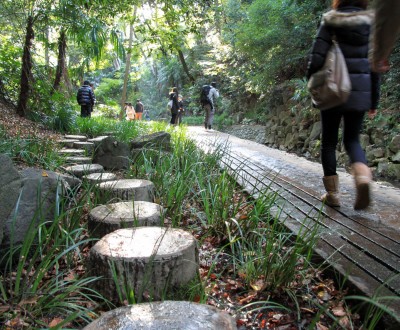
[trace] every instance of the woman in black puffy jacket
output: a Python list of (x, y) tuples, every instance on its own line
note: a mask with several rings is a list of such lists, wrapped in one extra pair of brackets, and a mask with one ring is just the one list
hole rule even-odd
[(328, 205), (336, 207), (340, 206), (339, 195), (339, 182), (336, 170), (336, 149), (338, 141), (339, 127), (342, 117), (344, 123), (343, 142), (351, 164), (356, 186), (356, 199), (354, 209), (364, 209), (370, 205), (370, 190), (369, 183), (372, 177), (366, 158), (359, 141), (359, 136), (365, 113), (369, 111), (369, 116), (373, 117), (376, 113), (379, 97), (379, 75), (371, 71), (368, 56), (370, 35), (374, 17), (374, 13), (367, 10), (368, 0), (333, 0), (332, 5), (332, 10), (324, 14), (317, 36), (314, 42), (308, 65), (307, 78), (322, 68), (328, 51), (332, 44), (332, 37), (336, 38), (345, 58), (349, 73), (352, 86), (352, 90), (348, 100), (345, 104), (326, 110), (321, 111), (322, 132), (321, 159), (324, 174), (323, 181), (327, 193), (322, 196), (322, 200)]
[(179, 108), (179, 99), (178, 101), (179, 95), (178, 88), (176, 87), (174, 87), (170, 93), (169, 96), (169, 100), (173, 101), (172, 102), (171, 109), (171, 118), (170, 123), (171, 125), (175, 125), (177, 121), (177, 119)]

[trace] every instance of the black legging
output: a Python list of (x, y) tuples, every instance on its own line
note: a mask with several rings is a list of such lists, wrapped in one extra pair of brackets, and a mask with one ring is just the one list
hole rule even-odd
[(365, 112), (359, 111), (348, 111), (344, 110), (340, 112), (333, 110), (328, 110), (324, 111), (321, 111), (322, 131), (321, 159), (324, 175), (327, 176), (336, 175), (336, 168), (337, 164), (336, 157), (336, 149), (337, 148), (339, 127), (342, 117), (344, 122), (343, 133), (343, 142), (351, 163), (359, 162), (367, 164), (366, 158), (359, 141), (359, 136), (361, 129)]

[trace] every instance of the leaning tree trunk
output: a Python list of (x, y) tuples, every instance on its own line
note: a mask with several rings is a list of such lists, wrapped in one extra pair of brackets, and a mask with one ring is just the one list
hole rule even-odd
[(179, 49), (178, 51), (178, 55), (184, 71), (188, 77), (191, 83), (194, 83), (195, 81), (194, 77), (191, 74), (188, 67), (186, 62), (184, 56), (183, 52)]
[(56, 73), (55, 79), (53, 87), (54, 91), (59, 91), (60, 87), (61, 80), (65, 71), (66, 53), (66, 47), (67, 43), (66, 38), (66, 34), (64, 29), (62, 29), (60, 33), (60, 34), (58, 42), (58, 59)]
[(33, 43), (34, 35), (33, 25), (34, 21), (33, 17), (29, 15), (27, 22), (24, 49), (23, 48), (22, 65), (20, 85), (20, 91), (18, 103), (17, 108), (17, 114), (23, 118), (26, 114), (26, 110), (31, 88), (30, 85), (30, 80), (32, 73), (32, 63), (31, 48)]

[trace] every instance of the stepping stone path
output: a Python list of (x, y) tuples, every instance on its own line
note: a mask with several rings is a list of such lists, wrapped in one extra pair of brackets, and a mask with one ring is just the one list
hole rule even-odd
[(103, 314), (98, 319), (86, 326), (83, 330), (106, 330), (104, 329), (123, 330), (127, 329), (134, 330), (160, 330), (164, 329), (195, 330), (233, 330), (237, 329), (236, 323), (232, 317), (227, 313), (219, 310), (215, 307), (192, 302), (178, 301), (166, 301), (160, 302), (146, 303), (121, 307)]
[[(87, 274), (103, 278), (93, 283), (93, 288), (106, 298), (118, 304), (127, 297), (124, 287), (132, 290), (139, 301), (159, 300), (170, 290), (186, 284), (197, 277), (199, 268), (197, 240), (185, 230), (161, 227), (163, 210), (160, 205), (153, 203), (155, 187), (151, 181), (135, 179), (116, 180), (115, 174), (105, 172), (101, 165), (92, 163), (92, 157), (85, 157), (98, 147), (107, 136), (103, 136), (88, 140), (85, 136), (75, 135), (66, 135), (60, 143), (64, 148), (58, 151), (65, 157), (67, 163), (76, 165), (65, 167), (67, 171), (84, 180), (94, 183), (99, 192), (100, 197), (104, 198), (106, 204), (95, 207), (90, 211), (88, 225), (90, 236), (99, 240), (90, 251), (87, 263)], [(232, 316), (211, 306), (181, 301), (164, 301), (119, 308), (109, 312), (87, 326), (86, 330), (119, 329), (216, 329), (237, 329)], [(118, 280), (118, 288), (113, 279), (114, 274)], [(124, 202), (110, 203), (117, 198)], [(149, 142), (145, 139), (139, 143)], [(121, 288), (121, 295), (117, 294)]]
[(116, 230), (123, 228), (129, 228), (141, 226), (160, 226), (162, 221), (162, 207), (157, 204), (143, 201), (127, 202), (121, 202), (98, 206), (91, 210), (88, 221), (88, 226), (89, 236), (93, 238), (100, 238)]
[(139, 179), (123, 179), (121, 180), (109, 181), (101, 183), (97, 186), (100, 192), (100, 195), (109, 199), (116, 198), (125, 201), (133, 200), (138, 201), (144, 201), (153, 202), (155, 189), (154, 185), (151, 181)]
[(98, 164), (83, 164), (81, 165), (75, 165), (66, 167), (65, 170), (79, 178), (81, 178), (85, 175), (91, 174), (94, 173), (100, 173), (104, 171), (104, 167)]
[[(199, 268), (197, 244), (196, 239), (189, 233), (181, 229), (154, 227), (136, 227), (138, 228), (120, 229), (106, 235), (91, 248), (88, 259), (88, 272), (92, 275), (100, 275), (104, 277), (93, 284), (95, 290), (116, 303), (119, 301), (118, 289), (120, 289), (124, 300), (127, 296), (126, 290), (133, 290), (136, 298), (140, 300), (146, 297), (153, 300), (160, 300), (165, 293), (171, 289), (180, 287), (197, 277)], [(117, 287), (114, 278), (118, 283)]]
[(117, 177), (115, 174), (106, 172), (101, 172), (103, 173), (94, 173), (86, 175), (85, 174), (82, 178), (83, 180), (92, 184), (95, 184), (108, 181), (112, 181), (117, 179)]

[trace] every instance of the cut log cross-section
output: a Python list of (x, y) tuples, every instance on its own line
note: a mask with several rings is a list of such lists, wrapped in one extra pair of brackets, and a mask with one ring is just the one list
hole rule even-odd
[(138, 227), (127, 229), (119, 229), (105, 236), (91, 248), (88, 259), (87, 270), (91, 275), (99, 276), (103, 278), (93, 284), (95, 290), (112, 301), (119, 302), (133, 295), (138, 302), (145, 300), (159, 300), (172, 289), (183, 286), (198, 276), (198, 251), (196, 239), (189, 233), (180, 229), (153, 227)]
[(103, 330), (107, 329), (120, 330), (128, 329), (133, 330), (177, 329), (182, 330), (237, 330), (236, 321), (226, 312), (219, 310), (215, 307), (192, 302), (178, 301), (165, 301), (159, 302), (145, 303), (121, 307), (103, 314), (102, 316), (85, 327), (83, 330)]
[(100, 238), (116, 230), (124, 228), (130, 228), (142, 226), (157, 226), (161, 225), (162, 219), (162, 207), (158, 204), (142, 201), (132, 201), (128, 202), (121, 202), (98, 206), (90, 211), (88, 225), (89, 236), (92, 238)]
[(133, 200), (138, 201), (144, 201), (153, 202), (154, 196), (155, 186), (151, 181), (138, 179), (120, 179), (122, 180), (109, 181), (101, 183), (98, 186), (100, 198), (107, 203), (113, 200), (125, 201), (129, 201)]
[(82, 180), (87, 182), (91, 184), (97, 184), (103, 182), (116, 180), (117, 179), (117, 175), (113, 173), (106, 172), (102, 172), (100, 173), (93, 173), (86, 175), (85, 174), (82, 178)]
[(81, 178), (85, 175), (88, 175), (94, 173), (99, 173), (104, 172), (104, 168), (100, 165), (98, 164), (83, 164), (79, 165), (75, 165), (64, 168), (67, 172), (72, 174), (77, 177)]

